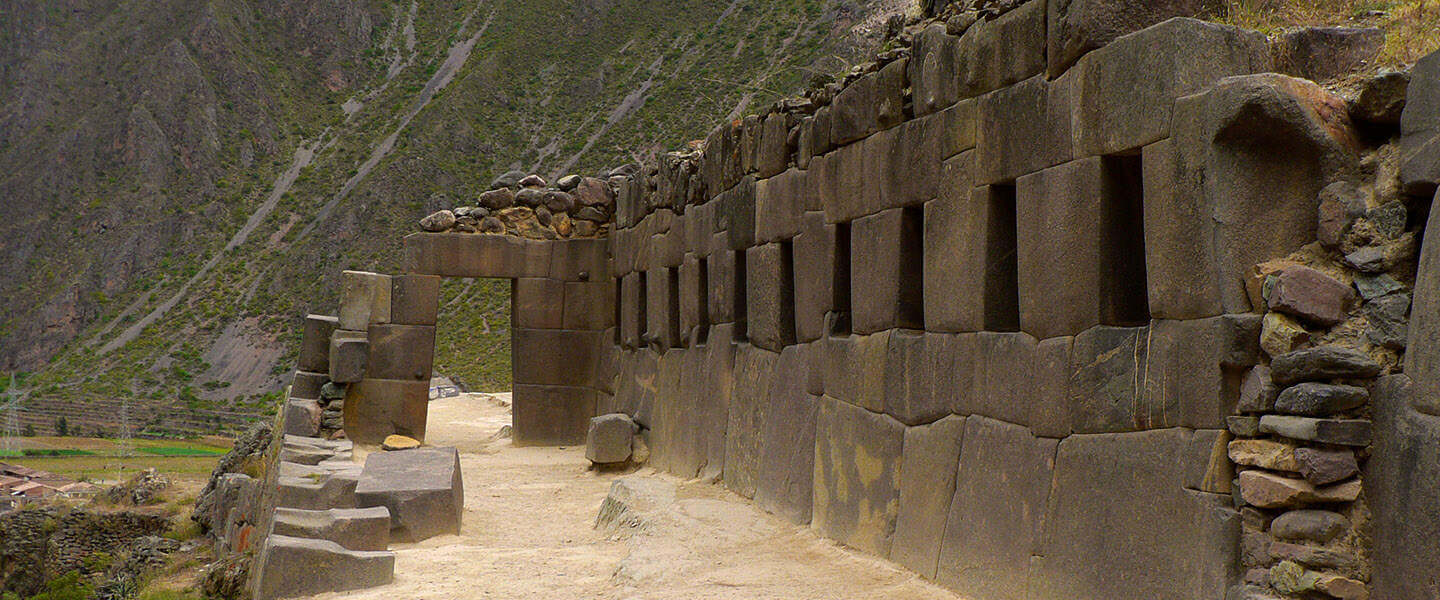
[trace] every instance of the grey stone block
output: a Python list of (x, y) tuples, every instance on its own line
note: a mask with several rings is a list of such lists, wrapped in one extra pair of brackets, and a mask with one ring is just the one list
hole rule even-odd
[(979, 416), (967, 418), (955, 489), (944, 531), (939, 556), (937, 582), (966, 596), (981, 598), (1025, 598), (1031, 556), (1035, 555), (1042, 530), (1055, 462), (1057, 441), (1034, 437), (1023, 427)]
[(769, 243), (751, 248), (746, 251), (747, 330), (750, 341), (758, 347), (776, 352), (795, 343), (795, 316), (793, 250), (789, 244)]
[(406, 325), (436, 325), (438, 313), (441, 278), (433, 275), (402, 275), (392, 276), (391, 307), (391, 323)]
[(310, 436), (318, 435), (320, 422), (321, 408), (317, 400), (301, 398), (292, 398), (287, 401), (284, 420), (285, 426), (285, 433), (289, 435)]
[(760, 473), (760, 461), (764, 427), (769, 410), (768, 401), (778, 354), (743, 343), (735, 350), (733, 375), (734, 379), (727, 418), (723, 477), (726, 487), (746, 498), (754, 498)]
[(1151, 26), (1173, 17), (1201, 17), (1214, 11), (1214, 3), (1206, 0), (1057, 0), (1048, 3), (1048, 52), (1047, 73), (1053, 78), (1060, 75), (1086, 53), (1105, 46), (1119, 37)]
[(276, 506), (310, 510), (326, 510), (334, 508), (352, 508), (356, 507), (355, 490), (360, 474), (357, 470), (331, 471), (328, 469), (315, 475), (299, 476), (289, 476), (281, 475), (277, 480), (277, 492)]
[(299, 370), (322, 373), (329, 372), (329, 354), (331, 334), (340, 327), (338, 317), (310, 314), (305, 317), (302, 332), (302, 341), (299, 358)]
[(362, 331), (337, 330), (332, 336), (330, 343), (329, 362), (329, 378), (336, 383), (351, 383), (360, 381), (366, 375), (369, 351), (366, 334)]
[(909, 213), (904, 209), (890, 209), (874, 215), (858, 219), (852, 223), (851, 286), (852, 328), (855, 333), (870, 333), (899, 327), (924, 330), (923, 259), (919, 254), (923, 252), (923, 219), (919, 214)]
[(1440, 537), (1440, 514), (1433, 508), (1440, 505), (1440, 457), (1433, 450), (1440, 446), (1440, 419), (1411, 409), (1411, 396), (1420, 390), (1411, 383), (1407, 374), (1382, 378), (1373, 390), (1376, 437), (1363, 476), (1366, 500), (1372, 513), (1372, 598), (1424, 598), (1440, 595), (1440, 555), (1432, 551), (1436, 539)]
[(900, 475), (899, 507), (891, 555), (893, 560), (929, 579), (935, 579), (939, 560), (942, 537), (935, 534), (944, 532), (949, 511), (948, 507), (954, 496), (958, 466), (965, 433), (966, 418), (951, 415), (931, 424), (906, 429)]
[(959, 94), (962, 98), (972, 97), (1016, 83), (1043, 72), (1045, 68), (1046, 24), (1046, 2), (1027, 2), (995, 19), (983, 20), (970, 27), (961, 37), (956, 48), (957, 55), (956, 62), (960, 77)]
[(1348, 446), (1366, 446), (1370, 444), (1372, 433), (1372, 421), (1351, 419), (1325, 419), (1280, 415), (1263, 415), (1260, 420), (1260, 431), (1293, 439)]
[(977, 139), (974, 175), (976, 183), (987, 185), (1008, 183), (1023, 175), (1069, 161), (1074, 156), (1071, 137), (1071, 88), (1074, 77), (1072, 73), (1052, 82), (1039, 75), (979, 97)]
[(381, 507), (349, 509), (307, 510), (281, 507), (275, 510), (270, 534), (302, 538), (320, 539), (333, 542), (348, 550), (361, 551), (383, 551), (389, 546), (390, 516), (388, 509)]
[[(290, 394), (292, 398), (321, 399), (321, 388), (329, 381), (328, 373), (311, 372), (301, 370), (295, 372), (292, 381)], [(328, 351), (326, 363), (328, 363)]]
[(512, 282), (511, 308), (514, 318), (514, 326), (524, 328), (558, 329), (563, 327), (564, 307), (564, 282), (547, 278), (518, 278)]
[(1072, 436), (1060, 442), (1049, 505), (1044, 518), (1044, 532), (1030, 580), (1030, 595), (1043, 598), (1094, 598), (1148, 600), (1159, 598), (1222, 598), (1238, 563), (1239, 517), (1228, 496), (1184, 490), (1181, 466), (1190, 435), (1185, 430), (1172, 429), (1138, 433)]
[(807, 173), (796, 169), (792, 169), (756, 182), (756, 201), (755, 238), (757, 242), (776, 242), (790, 239), (800, 232), (802, 215), (804, 214), (805, 191), (808, 181)]
[[(584, 387), (593, 385), (600, 346), (604, 342), (599, 331), (582, 331), (543, 329), (514, 329), (512, 333), (512, 361), (515, 383), (521, 384), (554, 385)], [(647, 281), (647, 287), (654, 284)]]
[(808, 342), (820, 339), (825, 333), (825, 315), (833, 309), (835, 273), (836, 229), (834, 225), (826, 224), (822, 212), (807, 212), (802, 219), (801, 233), (794, 238), (793, 246), (794, 284), (794, 312), (796, 340), (800, 342)]
[[(1416, 276), (1409, 328), (1408, 350), (1405, 356), (1404, 370), (1413, 380), (1413, 392), (1407, 395), (1418, 411), (1431, 415), (1440, 415), (1440, 261), (1440, 236), (1433, 235), (1423, 238)], [(1427, 231), (1440, 231), (1440, 211), (1433, 211), (1427, 222)], [(1440, 106), (1440, 72), (1436, 72), (1437, 81), (1436, 106)], [(1440, 52), (1428, 59), (1440, 70)], [(1440, 191), (1435, 196), (1440, 199)]]
[(759, 178), (766, 178), (774, 176), (784, 171), (789, 165), (791, 153), (788, 143), (790, 129), (787, 123), (787, 116), (782, 113), (772, 113), (764, 118), (761, 135), (759, 141), (757, 162), (756, 166)]
[(954, 104), (959, 98), (959, 73), (958, 52), (959, 38), (946, 33), (946, 27), (942, 24), (932, 24), (916, 34), (911, 50), (912, 57), (908, 64), (908, 77), (912, 87), (913, 104), (916, 116), (921, 117), (944, 109)]
[(1072, 349), (1074, 345), (1074, 337), (1060, 337), (1042, 340), (1036, 343), (1031, 389), (1033, 394), (1031, 412), (1027, 421), (1036, 437), (1061, 438), (1068, 436), (1072, 430), (1072, 411), (1069, 405), (1069, 387)]
[(340, 308), (338, 317), (340, 329), (364, 331), (370, 324), (390, 323), (392, 282), (390, 276), (373, 273), (354, 271), (344, 271), (342, 275)]
[(326, 540), (297, 538), (281, 535), (273, 535), (268, 537), (255, 563), (259, 571), (256, 577), (255, 597), (260, 600), (312, 595), (329, 592), (340, 592), (375, 587), (392, 583), (394, 575), (394, 553), (347, 550), (338, 544)]
[(413, 380), (429, 382), (432, 373), (436, 328), (432, 325), (372, 325), (368, 332), (368, 359), (365, 376), (378, 379)]
[(761, 424), (759, 458), (754, 500), (756, 505), (793, 523), (810, 523), (813, 495), (816, 417), (820, 401), (807, 392), (806, 367), (801, 347), (792, 345), (782, 351), (775, 363), (766, 401), (766, 418)]
[(586, 444), (586, 458), (594, 464), (615, 464), (627, 462), (632, 456), (632, 440), (637, 428), (631, 418), (623, 413), (592, 417), (589, 421)]
[(899, 472), (901, 467), (904, 426), (895, 420), (825, 396), (821, 399), (816, 430), (813, 517), (812, 525), (821, 534), (858, 549), (884, 557), (890, 554), (899, 504)]
[(1407, 89), (1405, 106), (1401, 119), (1402, 137), (1400, 143), (1401, 163), (1400, 178), (1409, 194), (1429, 197), (1440, 183), (1440, 119), (1435, 116), (1440, 113), (1440, 52), (1434, 52), (1419, 60), (1411, 69), (1411, 81)]
[(397, 434), (424, 441), (429, 398), (429, 381), (366, 379), (347, 386), (344, 402), (344, 428), (349, 439), (358, 443), (377, 445), (390, 435)]
[(1107, 155), (1136, 149), (1169, 136), (1174, 99), (1201, 91), (1225, 77), (1264, 72), (1271, 68), (1265, 35), (1254, 32), (1188, 18), (1174, 18), (1117, 39), (1108, 45), (1085, 56), (1074, 68), (1078, 78), (1075, 90), (1075, 145), (1077, 156)]
[(1148, 328), (1102, 327), (1091, 328), (1075, 337), (1071, 360), (1068, 401), (1072, 411), (1073, 429), (1076, 433), (1101, 433), (1142, 429), (1156, 421), (1143, 396), (1145, 365), (1148, 354)]
[(397, 541), (414, 542), (445, 534), (459, 534), (464, 500), (458, 452), (453, 448), (431, 448), (372, 453), (367, 457), (364, 470), (355, 489), (357, 505), (363, 508), (383, 506), (389, 510), (391, 517), (391, 537)]
[(598, 398), (594, 389), (587, 387), (517, 384), (513, 388), (512, 418), (514, 430), (514, 444), (522, 446), (570, 446), (583, 444), (586, 438), (589, 419), (596, 415)]

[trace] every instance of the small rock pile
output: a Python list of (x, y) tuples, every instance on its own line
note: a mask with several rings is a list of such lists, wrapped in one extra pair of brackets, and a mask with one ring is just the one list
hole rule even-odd
[(1244, 578), (1234, 598), (1264, 600), (1282, 597), (1366, 600), (1370, 573), (1363, 530), (1370, 518), (1363, 494), (1362, 473), (1371, 442), (1370, 390), (1378, 377), (1402, 369), (1417, 240), (1391, 168), (1385, 156), (1371, 156), (1367, 165), (1376, 176), (1373, 186), (1341, 181), (1323, 188), (1318, 198), (1317, 241), (1285, 259), (1257, 265), (1249, 283), (1252, 302), (1266, 309), (1259, 344), (1271, 360), (1246, 372), (1241, 380), (1237, 415), (1229, 417), (1229, 457), (1238, 469), (1236, 492), (1243, 513), (1242, 554)]
[(609, 233), (615, 210), (616, 190), (623, 179), (636, 171), (632, 166), (608, 171), (601, 177), (565, 176), (552, 187), (541, 176), (515, 171), (505, 173), (492, 182), (490, 190), (478, 195), (475, 205), (437, 211), (421, 220), (419, 225), (423, 231), (432, 233), (451, 232), (505, 235), (541, 240), (601, 237)]

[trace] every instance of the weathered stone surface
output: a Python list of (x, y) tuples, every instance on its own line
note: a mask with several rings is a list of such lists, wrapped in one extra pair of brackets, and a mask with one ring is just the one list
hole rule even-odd
[(563, 323), (563, 328), (573, 330), (603, 330), (615, 326), (615, 283), (607, 278), (598, 281), (580, 282), (565, 282)]
[[(361, 472), (357, 469), (332, 470), (328, 468), (308, 467), (315, 471), (297, 475), (290, 475), (283, 473), (277, 478), (277, 492), (276, 506), (312, 510), (326, 510), (334, 508), (354, 508), (356, 504), (354, 492)], [(282, 463), (282, 469), (289, 470), (296, 467), (285, 467), (291, 463)]]
[(317, 399), (294, 398), (287, 400), (284, 419), (284, 434), (312, 437), (319, 434), (321, 416), (322, 410)]
[(417, 233), (405, 237), (405, 270), (410, 273), (436, 275), (447, 277), (485, 277), (508, 278), (549, 276), (550, 256), (553, 243), (573, 244), (577, 241), (560, 242), (532, 240), (502, 235), (479, 235), (460, 233)]
[(629, 416), (622, 413), (595, 416), (589, 420), (586, 444), (586, 458), (595, 464), (610, 464), (623, 463), (631, 458), (632, 450), (632, 439), (637, 428)]
[(1152, 422), (1151, 413), (1142, 397), (1144, 368), (1148, 350), (1148, 328), (1123, 328), (1102, 326), (1089, 329), (1075, 337), (1071, 358), (1068, 403), (1072, 411), (1074, 431), (1078, 433), (1095, 433), (1137, 430)]
[(1270, 377), (1269, 367), (1262, 365), (1257, 365), (1246, 372), (1242, 379), (1236, 411), (1247, 413), (1259, 413), (1268, 412), (1273, 409), (1277, 391), (1275, 386)]
[(1270, 65), (1265, 37), (1255, 32), (1186, 18), (1174, 18), (1137, 32), (1122, 36), (1103, 48), (1090, 53), (1076, 65), (1077, 79), (1074, 92), (1077, 109), (1074, 133), (1076, 156), (1105, 155), (1136, 149), (1164, 138), (1170, 133), (1171, 109), (1175, 99), (1203, 90), (1223, 78), (1267, 71)]
[(1275, 542), (1270, 545), (1269, 551), (1272, 558), (1278, 561), (1292, 561), (1313, 568), (1351, 569), (1355, 567), (1357, 561), (1354, 555), (1349, 553), (1311, 546), (1279, 542)]
[(260, 571), (256, 577), (255, 597), (260, 600), (310, 595), (375, 587), (392, 583), (394, 574), (394, 552), (350, 551), (336, 543), (324, 540), (299, 538), (282, 535), (270, 535), (254, 564)]
[[(1195, 318), (1224, 313), (1252, 312), (1251, 299), (1241, 274), (1263, 261), (1286, 255), (1315, 240), (1318, 192), (1327, 184), (1350, 176), (1355, 169), (1357, 143), (1340, 99), (1309, 82), (1272, 74), (1225, 78), (1203, 93), (1176, 101), (1171, 139), (1145, 147), (1144, 161), (1146, 261), (1151, 313), (1164, 318)], [(1302, 177), (1277, 178), (1273, 173), (1308, 173)]]
[(1059, 76), (1085, 54), (1109, 44), (1119, 37), (1151, 26), (1173, 17), (1201, 17), (1214, 10), (1214, 4), (1203, 0), (1060, 0), (1048, 2), (1048, 25), (1047, 29), (1048, 47), (1048, 74), (1052, 79)]
[(299, 370), (321, 373), (328, 373), (329, 365), (330, 337), (332, 333), (339, 328), (339, 321), (337, 317), (311, 314), (305, 317), (302, 332), (302, 340), (298, 363)]
[(522, 328), (557, 329), (563, 327), (564, 291), (564, 282), (547, 278), (527, 278), (516, 278), (512, 284), (511, 305), (514, 316), (514, 326)]
[(836, 234), (835, 225), (825, 224), (823, 212), (807, 212), (802, 219), (802, 231), (793, 241), (794, 289), (794, 310), (796, 338), (798, 342), (808, 342), (820, 339), (825, 333), (825, 315), (834, 307)]
[(1321, 190), (1319, 198), (1317, 232), (1317, 239), (1327, 248), (1337, 249), (1357, 218), (1364, 216), (1366, 211), (1366, 203), (1356, 183), (1348, 181), (1340, 181), (1331, 184)]
[(933, 24), (916, 34), (911, 50), (912, 57), (908, 64), (908, 77), (912, 87), (914, 109), (917, 116), (924, 116), (944, 109), (954, 104), (959, 98), (958, 57), (959, 38), (948, 34), (943, 24)]
[[(746, 344), (738, 347), (734, 354), (733, 381), (725, 435), (724, 473), (723, 477), (726, 487), (747, 498), (753, 498), (758, 484), (763, 438), (762, 432), (767, 421), (769, 391), (779, 354)], [(819, 481), (817, 477), (816, 481), (815, 500), (819, 499)], [(815, 510), (817, 524), (819, 520), (820, 506), (816, 505)], [(818, 477), (819, 468), (818, 463), (815, 469)]]
[(989, 598), (1023, 598), (1031, 559), (1039, 543), (1055, 460), (1057, 441), (1033, 437), (1026, 428), (983, 417), (973, 416), (967, 418), (954, 494), (940, 547), (937, 581), (967, 596)]
[(1208, 319), (1152, 321), (1147, 337), (1146, 354), (1140, 382), (1143, 386), (1133, 422), (1138, 429), (1182, 426), (1200, 429), (1221, 429), (1225, 417), (1234, 413), (1234, 392), (1228, 372), (1256, 364), (1259, 350), (1255, 347), (1257, 317), (1228, 315)]
[[(1409, 346), (1405, 358), (1404, 370), (1413, 380), (1413, 391), (1408, 395), (1418, 411), (1431, 415), (1440, 415), (1440, 261), (1440, 236), (1431, 235), (1424, 238), (1415, 283), (1412, 316), (1409, 329)], [(1440, 51), (1424, 59), (1434, 71), (1434, 103), (1430, 105), (1440, 110)], [(1432, 211), (1427, 223), (1427, 231), (1440, 231), (1440, 211)], [(1436, 119), (1436, 128), (1440, 132), (1440, 119)], [(1435, 196), (1440, 199), (1440, 191)], [(1407, 118), (1411, 112), (1407, 109)]]
[(800, 346), (791, 345), (782, 351), (776, 361), (765, 400), (765, 419), (760, 425), (760, 442), (755, 493), (756, 505), (793, 523), (802, 524), (810, 522), (814, 497), (816, 420), (820, 401), (807, 392), (807, 365)]
[(1108, 196), (1100, 157), (1091, 157), (1070, 162), (1018, 178), (1016, 185), (1016, 221), (1018, 229), (1018, 290), (1021, 329), (1040, 339), (1062, 336), (1072, 336), (1101, 323), (1107, 274), (1118, 265), (1103, 260), (1106, 246), (1121, 243), (1111, 238), (1103, 225), (1107, 206), (1120, 200)]
[(954, 406), (947, 400), (947, 396), (936, 391), (937, 374), (933, 371), (937, 363), (928, 353), (937, 349), (935, 345), (927, 343), (924, 331), (896, 330), (889, 334), (884, 356), (884, 372), (881, 404), (885, 413), (907, 425), (919, 425), (933, 422), (949, 414)]
[(419, 225), (422, 230), (428, 232), (440, 232), (447, 231), (455, 225), (456, 221), (456, 216), (451, 210), (441, 210), (427, 216), (420, 220)]
[(1311, 509), (1303, 509), (1284, 512), (1272, 521), (1269, 532), (1278, 539), (1296, 541), (1311, 541), (1323, 544), (1331, 541), (1349, 529), (1350, 521), (1344, 516), (1334, 512)]
[(596, 414), (597, 398), (594, 390), (587, 387), (517, 384), (513, 388), (513, 407), (514, 444), (519, 445), (543, 446), (566, 445), (579, 445), (585, 442), (589, 419)]
[(1298, 382), (1332, 379), (1353, 379), (1375, 377), (1380, 371), (1380, 365), (1368, 356), (1356, 350), (1330, 345), (1326, 345), (1313, 348), (1298, 350), (1276, 357), (1271, 364), (1273, 380), (1280, 385), (1287, 385)]
[(967, 30), (958, 40), (956, 62), (960, 77), (959, 96), (966, 98), (975, 96), (1025, 80), (1043, 72), (1045, 67), (1046, 2), (1023, 4), (995, 19), (978, 22)]
[(1368, 392), (1363, 388), (1345, 385), (1335, 385), (1310, 382), (1304, 382), (1285, 389), (1276, 399), (1275, 408), (1278, 412), (1306, 416), (1327, 416), (1352, 409), (1364, 405), (1368, 399)]
[(1301, 448), (1296, 450), (1295, 457), (1299, 467), (1299, 472), (1312, 484), (1323, 486), (1344, 480), (1359, 472), (1358, 465), (1353, 451), (1345, 449)]
[(1400, 144), (1401, 162), (1400, 177), (1408, 193), (1415, 195), (1429, 195), (1435, 191), (1440, 179), (1440, 119), (1435, 116), (1440, 113), (1440, 52), (1434, 52), (1419, 60), (1411, 69), (1411, 82), (1407, 89), (1406, 104), (1401, 120), (1402, 137)]
[(1033, 378), (1037, 341), (1027, 333), (980, 332), (976, 334), (978, 355), (975, 360), (974, 391), (968, 395), (966, 404), (962, 405), (961, 413), (981, 415), (1026, 427), (1035, 409), (1036, 396), (1032, 392)]
[(1074, 75), (1068, 75), (1053, 82), (1048, 81), (1041, 75), (981, 96), (978, 101), (978, 123), (974, 174), (976, 184), (988, 185), (1006, 183), (1022, 175), (1065, 162), (1072, 158), (1071, 123), (1071, 91)]
[(890, 418), (826, 397), (820, 403), (816, 431), (813, 513), (813, 526), (824, 535), (847, 545), (884, 557), (890, 554), (899, 504), (899, 472), (901, 467), (904, 426)]
[(1265, 350), (1267, 354), (1273, 357), (1282, 355), (1292, 351), (1297, 347), (1308, 342), (1310, 338), (1309, 332), (1298, 322), (1293, 318), (1280, 312), (1267, 312), (1263, 318), (1263, 323), (1260, 342), (1261, 348)]
[(1254, 416), (1229, 416), (1226, 420), (1227, 429), (1234, 435), (1238, 436), (1251, 437), (1259, 435), (1259, 418)]
[(965, 417), (949, 416), (931, 424), (911, 427), (905, 431), (903, 458), (900, 471), (899, 507), (891, 559), (931, 580), (936, 578), (942, 538), (935, 533), (945, 531), (949, 506), (954, 496), (957, 472), (967, 421)]
[(1349, 446), (1364, 446), (1370, 444), (1371, 434), (1371, 422), (1363, 420), (1325, 419), (1277, 415), (1266, 415), (1261, 417), (1260, 426), (1262, 432), (1274, 434), (1294, 439)]
[(1366, 333), (1366, 338), (1375, 345), (1395, 350), (1404, 350), (1408, 342), (1411, 300), (1407, 294), (1394, 294), (1374, 299), (1365, 305), (1362, 311), (1369, 323)]
[(897, 327), (923, 329), (923, 269), (922, 216), (916, 212), (903, 209), (890, 209), (874, 215), (857, 219), (852, 223), (851, 286), (852, 328), (855, 333), (871, 333)]
[(1228, 431), (1221, 429), (1200, 429), (1193, 432), (1187, 445), (1182, 451), (1183, 485), (1187, 489), (1216, 494), (1232, 494), (1232, 482), (1235, 476), (1235, 466), (1227, 455), (1228, 444), (1232, 438)]
[(1373, 520), (1370, 525), (1373, 542), (1370, 558), (1372, 569), (1371, 581), (1374, 598), (1426, 598), (1440, 596), (1440, 554), (1433, 551), (1436, 539), (1440, 539), (1440, 513), (1434, 509), (1440, 505), (1440, 454), (1434, 451), (1440, 444), (1440, 418), (1418, 412), (1411, 407), (1411, 395), (1421, 392), (1421, 387), (1410, 383), (1411, 374), (1384, 377), (1375, 385), (1373, 407), (1376, 420), (1376, 437), (1364, 475), (1366, 502), (1370, 507)]
[(379, 444), (390, 435), (398, 434), (424, 441), (429, 398), (429, 381), (367, 379), (348, 385), (344, 402), (344, 426), (348, 439), (364, 444)]
[(355, 271), (342, 272), (340, 307), (338, 318), (340, 329), (364, 331), (370, 324), (390, 323), (392, 282), (388, 275)]
[(1308, 570), (1294, 562), (1285, 561), (1271, 567), (1269, 574), (1269, 582), (1274, 589), (1282, 593), (1298, 595), (1311, 593), (1317, 591), (1316, 587), (1319, 579), (1319, 574)]
[(329, 381), (328, 373), (319, 373), (300, 370), (294, 373), (291, 386), (290, 395), (293, 398), (320, 399), (322, 386)]
[(432, 369), (436, 330), (435, 326), (401, 325), (372, 325), (368, 332), (368, 360), (366, 368), (366, 377), (384, 379), (429, 381)]
[(1307, 27), (1281, 34), (1273, 44), (1275, 68), (1279, 72), (1315, 81), (1324, 81), (1350, 72), (1364, 66), (1377, 57), (1385, 43), (1385, 33), (1378, 28), (1325, 27)]
[(329, 378), (336, 383), (351, 383), (359, 381), (366, 376), (369, 351), (369, 345), (364, 332), (337, 330), (332, 336), (330, 343), (329, 361)]
[(1354, 291), (1348, 286), (1317, 270), (1299, 265), (1291, 265), (1280, 272), (1269, 294), (1268, 303), (1270, 309), (1286, 313), (1325, 326), (1333, 325), (1345, 319), (1348, 311), (1356, 299)]
[(1071, 358), (1074, 338), (1069, 336), (1042, 340), (1036, 344), (1031, 392), (1033, 396), (1030, 416), (1027, 420), (1034, 434), (1041, 437), (1060, 438), (1068, 436), (1072, 430), (1072, 412), (1068, 406)]
[(1252, 466), (1273, 470), (1295, 472), (1300, 471), (1300, 465), (1295, 457), (1296, 445), (1288, 443), (1261, 439), (1242, 439), (1228, 442), (1228, 455), (1231, 460), (1240, 465)]
[(422, 448), (401, 452), (383, 452), (369, 454), (355, 492), (358, 507), (386, 507), (390, 513), (391, 538), (404, 542), (418, 542), (438, 535), (459, 533), (464, 500), (458, 452), (453, 448)]
[(439, 303), (440, 277), (431, 275), (402, 275), (392, 276), (391, 307), (390, 323), (404, 325), (436, 325)]
[(270, 535), (320, 539), (333, 542), (348, 550), (365, 551), (383, 551), (389, 546), (390, 518), (389, 510), (381, 506), (372, 508), (334, 509), (319, 511), (277, 507)]
[(748, 249), (746, 253), (747, 334), (753, 345), (775, 352), (795, 343), (795, 317), (793, 248), (790, 244), (768, 243)]
[(1295, 479), (1259, 470), (1247, 470), (1239, 473), (1239, 484), (1241, 496), (1247, 503), (1262, 508), (1282, 508), (1321, 503), (1351, 502), (1358, 498), (1361, 488), (1360, 482), (1356, 481), (1323, 487), (1318, 487), (1302, 479)]
[[(925, 204), (923, 268), (925, 325), (929, 331), (972, 332), (986, 329), (986, 291), (998, 288), (1001, 270), (997, 268), (1002, 260), (1014, 260), (1014, 256), (1002, 257), (998, 247), (993, 249), (986, 241), (999, 234), (999, 222), (991, 220), (997, 207), (990, 188), (974, 188), (966, 191), (963, 187), (952, 193)], [(951, 160), (965, 160), (968, 154)], [(954, 185), (963, 186), (964, 181), (956, 181)]]
[(601, 332), (545, 329), (514, 329), (512, 339), (512, 358), (514, 381), (519, 384), (559, 385), (583, 387), (593, 385), (599, 348), (603, 341)]
[(1183, 489), (1180, 467), (1191, 434), (1183, 430), (1171, 429), (1138, 433), (1072, 436), (1060, 442), (1048, 507), (1044, 517), (1044, 533), (1034, 554), (1027, 597), (1150, 600), (1157, 598), (1221, 598), (1231, 581), (1233, 565), (1239, 563), (1237, 541), (1241, 522), (1228, 497)]

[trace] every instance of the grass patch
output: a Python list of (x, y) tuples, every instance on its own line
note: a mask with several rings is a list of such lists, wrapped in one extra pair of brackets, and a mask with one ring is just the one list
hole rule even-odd
[(1312, 0), (1228, 0), (1223, 22), (1271, 34), (1302, 26), (1332, 26), (1377, 27), (1386, 32), (1387, 40), (1375, 67), (1391, 67), (1409, 64), (1440, 48), (1440, 0), (1326, 0), (1319, 2)]
[(157, 447), (137, 448), (142, 453), (160, 456), (219, 456), (225, 454), (226, 451), (212, 448), (201, 448), (165, 446), (161, 447)]

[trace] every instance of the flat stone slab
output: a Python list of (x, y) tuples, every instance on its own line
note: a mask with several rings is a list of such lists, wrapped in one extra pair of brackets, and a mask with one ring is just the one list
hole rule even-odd
[(354, 471), (341, 471), (322, 475), (310, 475), (295, 477), (282, 476), (278, 478), (278, 493), (277, 506), (313, 510), (325, 510), (333, 508), (354, 508), (356, 504), (354, 492), (361, 473)]
[(348, 550), (333, 541), (292, 537), (283, 535), (270, 535), (256, 563), (260, 569), (255, 592), (257, 600), (304, 596), (322, 593), (354, 590), (375, 587), (392, 583), (394, 575), (394, 553), (386, 551), (360, 551)]
[(347, 550), (366, 551), (376, 551), (385, 550), (389, 543), (390, 517), (388, 509), (380, 507), (348, 509), (308, 510), (281, 507), (276, 509), (272, 524), (271, 535), (319, 539), (335, 542)]
[(420, 448), (406, 451), (373, 453), (368, 456), (355, 492), (358, 507), (387, 507), (391, 516), (391, 538), (397, 541), (415, 542), (439, 535), (459, 533), (464, 499), (458, 452), (455, 448)]

